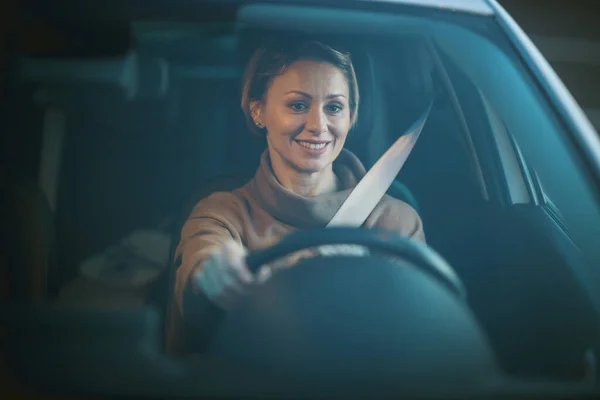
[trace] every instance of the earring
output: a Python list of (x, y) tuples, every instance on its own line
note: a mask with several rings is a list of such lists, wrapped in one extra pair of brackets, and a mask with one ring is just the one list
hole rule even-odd
[(265, 126), (261, 123), (263, 122), (258, 121), (260, 122), (256, 122), (256, 126), (260, 129), (261, 129)]

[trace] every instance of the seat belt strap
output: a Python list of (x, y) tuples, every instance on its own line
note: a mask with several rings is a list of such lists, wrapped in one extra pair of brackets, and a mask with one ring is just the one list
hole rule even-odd
[(398, 175), (415, 145), (430, 114), (433, 103), (432, 101), (426, 110), (418, 120), (408, 129), (407, 133), (401, 136), (379, 159), (360, 181), (330, 221), (326, 227), (361, 227), (366, 220), (381, 200)]

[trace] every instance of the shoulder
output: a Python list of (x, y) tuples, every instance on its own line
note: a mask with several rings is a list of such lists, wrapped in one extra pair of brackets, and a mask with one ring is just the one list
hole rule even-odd
[(238, 238), (243, 230), (244, 222), (244, 210), (241, 202), (238, 196), (233, 192), (215, 192), (201, 199), (195, 203), (192, 208), (183, 219), (181, 227), (181, 238), (189, 238), (207, 234), (212, 235), (230, 235), (234, 238)]
[(185, 205), (185, 209), (186, 217), (195, 214), (214, 213), (218, 211), (228, 210), (237, 208), (240, 202), (235, 193), (240, 188), (247, 184), (251, 178), (241, 174), (223, 173), (208, 179), (204, 180), (195, 188), (190, 192)]
[(420, 220), (420, 217), (416, 210), (409, 204), (401, 200), (395, 198), (388, 195), (385, 195), (377, 207), (381, 215), (387, 217), (396, 219), (407, 220), (417, 219)]
[(216, 219), (217, 220), (228, 219), (239, 214), (243, 207), (243, 200), (237, 190), (232, 192), (215, 192), (201, 199), (194, 205), (189, 217), (190, 218), (201, 218), (203, 217)]
[(413, 238), (424, 241), (423, 224), (418, 212), (411, 206), (407, 203), (401, 200), (386, 195), (380, 202), (371, 216), (371, 223), (372, 227), (377, 228), (384, 231), (396, 233)]

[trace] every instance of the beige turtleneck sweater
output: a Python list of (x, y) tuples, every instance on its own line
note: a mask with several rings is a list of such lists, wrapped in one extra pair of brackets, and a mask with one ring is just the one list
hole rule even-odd
[[(193, 301), (184, 300), (184, 291), (189, 294), (190, 277), (194, 271), (202, 268), (202, 262), (215, 247), (219, 246), (225, 238), (232, 238), (250, 251), (267, 247), (274, 244), (285, 235), (300, 229), (324, 228), (348, 196), (356, 184), (366, 173), (365, 168), (357, 157), (347, 150), (343, 150), (333, 164), (333, 170), (345, 190), (311, 197), (301, 196), (285, 188), (279, 183), (272, 170), (267, 150), (262, 156), (260, 165), (253, 179), (244, 186), (231, 192), (217, 192), (201, 200), (194, 208), (182, 230), (181, 239), (175, 255), (182, 257), (182, 262), (176, 273), (175, 295), (176, 314), (181, 315), (184, 308), (193, 306)], [(425, 240), (421, 219), (413, 208), (399, 200), (385, 196), (370, 215), (363, 226), (397, 234), (421, 241)]]

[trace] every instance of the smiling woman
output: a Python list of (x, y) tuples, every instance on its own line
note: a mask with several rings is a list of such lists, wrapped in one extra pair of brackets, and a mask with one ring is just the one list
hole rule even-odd
[(257, 125), (264, 126), (268, 133), (267, 141), (275, 174), (284, 187), (305, 195), (315, 195), (336, 187), (334, 174), (331, 169), (331, 163), (341, 152), (350, 127), (352, 111), (348, 108), (348, 84), (341, 71), (334, 65), (305, 60), (294, 63), (280, 76), (274, 79), (265, 99), (253, 101), (253, 117)]
[[(323, 43), (312, 41), (298, 41), (285, 44), (271, 44), (258, 48), (250, 60), (244, 74), (241, 103), (248, 127), (254, 132), (266, 137), (267, 147), (262, 156), (260, 165), (253, 179), (243, 187), (228, 193), (215, 193), (198, 203), (184, 225), (177, 253), (183, 262), (177, 271), (175, 294), (175, 309), (171, 313), (169, 335), (170, 348), (175, 351), (181, 318), (198, 322), (198, 311), (206, 307), (206, 297), (221, 308), (229, 309), (253, 286), (266, 280), (273, 268), (288, 266), (307, 254), (333, 255), (331, 247), (306, 251), (262, 270), (257, 279), (249, 272), (245, 260), (247, 252), (264, 248), (274, 244), (287, 234), (302, 229), (325, 227), (366, 171), (360, 160), (343, 146), (356, 119), (359, 102), (358, 84), (350, 56)], [(404, 202), (385, 196), (366, 221), (365, 227), (424, 241), (421, 219), (413, 208)], [(348, 254), (348, 248), (342, 247), (339, 251)]]
[[(249, 126), (257, 126), (260, 133), (266, 135), (272, 166), (279, 181), (284, 187), (300, 194), (315, 195), (321, 192), (335, 190), (338, 184), (330, 166), (341, 152), (349, 130), (356, 120), (359, 97), (355, 71), (349, 56), (319, 42), (307, 42), (285, 55), (274, 44), (259, 49), (249, 63), (246, 74), (242, 100), (242, 104)], [(265, 81), (264, 77), (270, 77), (270, 81)]]

